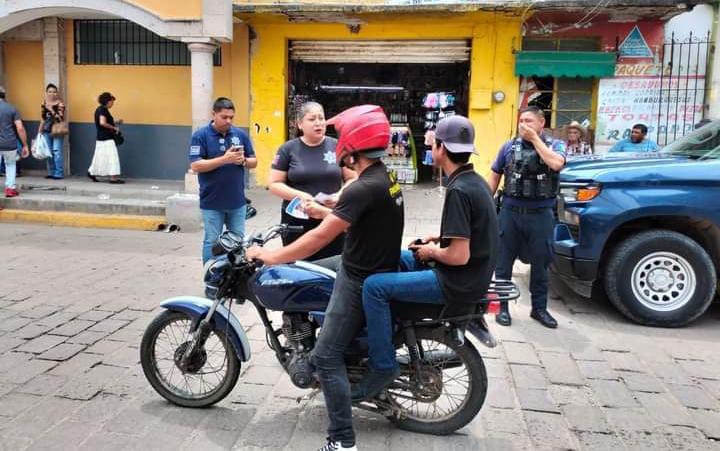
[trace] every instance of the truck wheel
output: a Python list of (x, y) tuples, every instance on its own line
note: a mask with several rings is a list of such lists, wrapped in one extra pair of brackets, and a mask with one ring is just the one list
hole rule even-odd
[(712, 260), (699, 244), (685, 235), (670, 230), (649, 230), (629, 237), (619, 244), (612, 253), (609, 259), (605, 274), (605, 288), (610, 301), (623, 315), (636, 322), (647, 326), (678, 327), (686, 325), (704, 313), (714, 298), (717, 276)]

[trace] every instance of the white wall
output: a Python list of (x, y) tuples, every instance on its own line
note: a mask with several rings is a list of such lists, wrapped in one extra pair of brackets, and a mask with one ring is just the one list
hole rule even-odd
[[(709, 33), (713, 26), (713, 9), (711, 5), (696, 5), (692, 11), (681, 14), (673, 18), (665, 24), (665, 38), (668, 42), (673, 34), (676, 41), (688, 42), (691, 32), (693, 41), (706, 41)], [(702, 46), (701, 48), (699, 64), (699, 73), (704, 74), (704, 70), (707, 66), (707, 61), (705, 51), (708, 47)], [(699, 49), (693, 45), (693, 53), (690, 58), (695, 61), (695, 52)], [(684, 46), (682, 50), (683, 54), (687, 55), (688, 46)], [(665, 62), (669, 61), (669, 48), (665, 55)], [(680, 50), (678, 44), (675, 47), (675, 55), (677, 56)]]

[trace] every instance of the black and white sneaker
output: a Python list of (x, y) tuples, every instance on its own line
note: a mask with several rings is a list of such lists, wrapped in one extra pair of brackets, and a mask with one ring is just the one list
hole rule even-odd
[(333, 441), (328, 438), (326, 444), (317, 451), (358, 451), (357, 445), (353, 444), (349, 446), (345, 445), (341, 442), (337, 441)]

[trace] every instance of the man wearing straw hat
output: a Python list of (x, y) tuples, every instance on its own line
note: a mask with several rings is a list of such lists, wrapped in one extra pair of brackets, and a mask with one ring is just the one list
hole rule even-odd
[(587, 133), (585, 128), (581, 124), (576, 121), (571, 122), (565, 126), (566, 146), (566, 156), (569, 157), (583, 155), (588, 155), (593, 153), (590, 144), (585, 140)]

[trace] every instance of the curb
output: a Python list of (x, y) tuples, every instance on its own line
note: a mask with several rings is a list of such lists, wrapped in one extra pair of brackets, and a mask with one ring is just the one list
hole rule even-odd
[(166, 217), (162, 216), (144, 216), (113, 214), (98, 214), (74, 212), (21, 210), (5, 209), (0, 211), (0, 222), (20, 222), (60, 226), (91, 228), (123, 229), (130, 230), (157, 231), (167, 225)]

